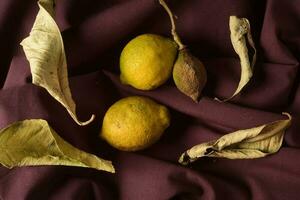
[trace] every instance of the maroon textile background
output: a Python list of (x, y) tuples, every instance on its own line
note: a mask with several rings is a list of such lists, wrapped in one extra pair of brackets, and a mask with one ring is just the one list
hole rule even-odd
[[(66, 140), (75, 146), (104, 158), (112, 160), (117, 170), (115, 175), (90, 169), (56, 166), (27, 167), (8, 169), (0, 166), (0, 200), (9, 200), (61, 199), (65, 200), (102, 199), (154, 200), (177, 199), (258, 199), (269, 199), (288, 200), (300, 198), (300, 96), (299, 74), (300, 46), (300, 0), (281, 1), (277, 0), (213, 0), (172, 0), (168, 1), (178, 17), (178, 32), (194, 54), (204, 62), (208, 72), (208, 83), (200, 103), (196, 104), (177, 90), (172, 81), (153, 91), (143, 92), (120, 84), (118, 77), (119, 72), (118, 65), (120, 51), (129, 40), (142, 33), (154, 33), (169, 36), (169, 19), (156, 0), (63, 0), (57, 1), (57, 20), (62, 32), (67, 55), (71, 89), (78, 108), (78, 115), (81, 120), (87, 120), (93, 112), (97, 115), (96, 121), (85, 127), (78, 127), (62, 106), (57, 102), (43, 89), (31, 84), (30, 69), (19, 43), (29, 33), (38, 10), (36, 0), (0, 0), (0, 86), (0, 124), (1, 128), (15, 121), (31, 118), (44, 118)], [(136, 94), (149, 96), (170, 108), (172, 115), (172, 123), (160, 141), (145, 151), (131, 153), (116, 151), (97, 137), (104, 113), (114, 102), (123, 97)], [(282, 118), (281, 111), (289, 111), (294, 118), (292, 127), (286, 133), (283, 146), (279, 152), (274, 155), (259, 159), (251, 160), (202, 159), (187, 167), (182, 167), (177, 162), (179, 155), (188, 148), (196, 144), (219, 137), (228, 132), (243, 128), (247, 128)], [(257, 45), (259, 58), (255, 68), (254, 77), (242, 94), (229, 103), (219, 103), (213, 100), (215, 96), (223, 98), (228, 97), (232, 94), (239, 81), (240, 66), (238, 58), (231, 45), (229, 34), (228, 22), (230, 14), (248, 18), (251, 22), (254, 39)]]

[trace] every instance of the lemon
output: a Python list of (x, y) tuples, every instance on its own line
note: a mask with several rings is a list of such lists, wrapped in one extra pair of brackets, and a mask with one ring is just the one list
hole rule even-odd
[(144, 97), (136, 96), (124, 98), (115, 103), (109, 108), (104, 117), (101, 132), (100, 137), (107, 141), (110, 145), (120, 150), (127, 151), (135, 151), (144, 149), (148, 147), (158, 141), (165, 129), (169, 126), (170, 122), (170, 116), (168, 110), (165, 106), (159, 104), (148, 98)]
[(133, 39), (126, 45), (122, 51), (120, 58), (120, 69), (121, 73), (120, 78), (122, 83), (130, 85), (138, 89), (145, 90), (149, 90), (154, 89), (166, 82), (171, 75), (176, 56), (177, 56), (177, 47), (176, 43), (172, 40), (168, 38), (163, 37), (159, 35), (151, 34), (143, 34)]

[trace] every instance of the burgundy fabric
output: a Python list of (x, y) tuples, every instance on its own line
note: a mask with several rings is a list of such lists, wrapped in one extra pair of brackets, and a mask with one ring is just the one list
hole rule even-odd
[[(81, 168), (57, 166), (25, 167), (10, 169), (0, 167), (0, 200), (22, 200), (49, 199), (53, 200), (114, 199), (136, 200), (195, 199), (225, 199), (288, 200), (300, 198), (300, 98), (299, 70), (300, 50), (300, 0), (281, 1), (277, 0), (213, 0), (168, 1), (178, 18), (177, 22), (178, 32), (194, 54), (204, 62), (208, 73), (208, 82), (200, 102), (196, 104), (177, 90), (171, 80), (163, 86), (153, 91), (139, 91), (119, 83), (119, 56), (122, 49), (129, 40), (142, 33), (154, 33), (169, 36), (170, 27), (168, 17), (156, 0), (102, 0), (97, 1), (63, 0), (57, 1), (57, 20), (62, 32), (66, 50), (71, 89), (77, 105), (77, 112), (80, 120), (87, 120), (93, 112), (97, 115), (94, 123), (81, 128), (73, 121), (64, 108), (43, 89), (31, 84), (30, 69), (19, 43), (29, 33), (38, 10), (36, 0), (0, 0), (0, 86), (0, 124), (1, 128), (15, 121), (32, 118), (44, 118), (67, 141), (79, 148), (104, 158), (112, 160), (116, 168), (116, 174)], [(104, 114), (110, 105), (119, 99), (131, 95), (141, 95), (148, 96), (165, 105), (171, 110), (172, 123), (158, 143), (143, 151), (132, 153), (117, 151), (98, 138), (99, 131)], [(179, 155), (188, 148), (196, 144), (217, 138), (228, 132), (244, 128), (248, 128), (282, 118), (283, 111), (292, 113), (293, 125), (286, 133), (283, 146), (278, 153), (264, 158), (251, 160), (202, 159), (187, 167), (180, 166), (177, 162)], [(254, 39), (258, 49), (258, 59), (253, 78), (242, 94), (227, 103), (220, 103), (212, 99), (217, 96), (221, 98), (230, 97), (239, 81), (240, 67), (238, 58), (233, 49), (230, 41), (228, 23), (230, 14), (250, 19)]]

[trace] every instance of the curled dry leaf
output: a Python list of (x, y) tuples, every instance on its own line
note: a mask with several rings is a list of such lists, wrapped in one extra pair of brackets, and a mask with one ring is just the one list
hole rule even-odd
[(35, 119), (31, 120), (27, 120), (16, 122), (1, 130), (0, 131), (0, 164), (8, 168), (27, 166), (50, 165), (58, 165), (82, 167), (102, 170), (113, 173), (115, 172), (114, 168), (110, 161), (104, 160), (94, 155), (82, 151), (74, 147), (65, 141), (48, 125), (47, 121), (39, 119)]
[(227, 134), (216, 140), (205, 143), (199, 144), (184, 152), (179, 159), (179, 163), (186, 165), (202, 157), (215, 157), (233, 159), (250, 159), (263, 157), (270, 154), (276, 153), (281, 147), (285, 130), (290, 126), (291, 122), (291, 117), (288, 113), (284, 113), (288, 118), (288, 119), (276, 121), (271, 123), (248, 129), (240, 130)]
[(179, 48), (178, 56), (175, 62), (173, 70), (173, 79), (176, 86), (180, 91), (191, 98), (196, 102), (197, 102), (206, 83), (207, 79), (207, 75), (206, 70), (203, 64), (199, 59), (192, 55), (185, 45), (181, 41), (176, 31), (176, 27), (174, 19), (174, 15), (164, 0), (159, 0), (160, 5), (161, 4), (168, 14), (170, 19), (172, 28), (171, 31), (174, 40), (177, 44)]
[(66, 57), (63, 42), (60, 31), (54, 19), (54, 0), (39, 0), (38, 3), (39, 7), (39, 11), (37, 15), (33, 26), (29, 36), (21, 42), (26, 56), (29, 62), (32, 75), (32, 80), (33, 84), (45, 88), (50, 94), (53, 97), (65, 107), (73, 119), (80, 125), (87, 125), (95, 118), (94, 114), (87, 122), (82, 122), (77, 119), (76, 112), (76, 106), (72, 98), (71, 92), (69, 87)]
[[(239, 18), (235, 16), (230, 16), (229, 23), (230, 32), (230, 36), (233, 47), (235, 51), (238, 55), (240, 59), (241, 69), (241, 75), (239, 83), (237, 88), (232, 96), (224, 101), (227, 101), (231, 99), (239, 93), (240, 93), (244, 86), (248, 83), (251, 78), (253, 74), (253, 68), (255, 64), (256, 60), (256, 50), (255, 45), (252, 38), (249, 21), (245, 18)], [(246, 35), (247, 36), (247, 40), (249, 44), (253, 49), (254, 53), (251, 64), (249, 58), (246, 39)]]

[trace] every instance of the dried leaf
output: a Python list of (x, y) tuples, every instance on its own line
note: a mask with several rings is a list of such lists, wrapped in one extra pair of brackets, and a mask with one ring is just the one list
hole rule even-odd
[(32, 120), (27, 120), (16, 122), (1, 130), (0, 131), (0, 164), (8, 168), (26, 166), (49, 165), (60, 165), (81, 167), (92, 168), (114, 173), (115, 171), (110, 161), (104, 160), (92, 154), (86, 153), (74, 147), (65, 141), (48, 125), (47, 121), (39, 119), (34, 119)]
[[(253, 68), (255, 64), (256, 60), (256, 50), (255, 45), (252, 38), (249, 21), (245, 18), (239, 18), (235, 16), (230, 16), (229, 24), (230, 30), (230, 36), (233, 47), (235, 51), (238, 55), (240, 59), (241, 69), (241, 75), (239, 83), (237, 88), (233, 95), (229, 98), (224, 101), (227, 101), (231, 99), (239, 93), (240, 93), (244, 86), (248, 83), (251, 78), (253, 74)], [(250, 65), (246, 40), (246, 34), (249, 45), (253, 48), (254, 52), (254, 53), (251, 64)]]
[(95, 118), (94, 114), (87, 122), (81, 122), (77, 119), (76, 112), (76, 106), (72, 98), (70, 88), (69, 89), (67, 66), (65, 52), (63, 42), (60, 31), (54, 19), (54, 0), (39, 0), (38, 3), (40, 9), (37, 15), (33, 26), (29, 36), (21, 42), (26, 56), (29, 62), (32, 75), (32, 80), (33, 84), (45, 88), (50, 94), (53, 97), (63, 105), (67, 110), (76, 123), (83, 126), (88, 124)]
[(188, 164), (202, 157), (216, 157), (232, 159), (250, 159), (263, 157), (267, 155), (272, 154), (277, 152), (281, 146), (285, 130), (288, 128), (291, 123), (291, 116), (287, 113), (282, 113), (288, 116), (288, 119), (276, 121), (271, 123), (248, 129), (243, 130), (239, 130), (235, 132), (227, 134), (223, 136), (217, 140), (205, 143), (199, 144), (184, 152), (180, 157), (179, 162), (184, 165)]

